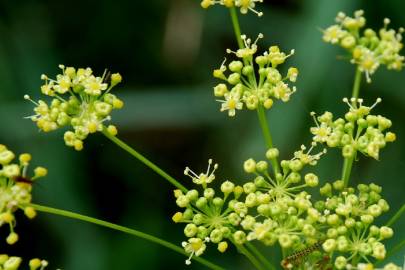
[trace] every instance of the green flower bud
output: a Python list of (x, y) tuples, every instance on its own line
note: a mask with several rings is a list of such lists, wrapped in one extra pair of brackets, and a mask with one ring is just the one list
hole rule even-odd
[(222, 241), (223, 237), (223, 235), (220, 229), (216, 229), (212, 230), (212, 231), (210, 235), (210, 240), (214, 243), (218, 243)]
[(243, 185), (244, 192), (248, 194), (250, 193), (254, 193), (256, 190), (256, 185), (250, 182), (247, 183)]
[(266, 158), (268, 158), (270, 160), (277, 158), (279, 155), (279, 150), (276, 148), (270, 148), (266, 153)]
[(252, 158), (247, 160), (244, 163), (244, 168), (245, 172), (250, 173), (251, 173), (255, 172), (256, 168), (256, 163)]
[(230, 71), (238, 73), (240, 73), (243, 67), (243, 63), (240, 61), (232, 61), (229, 65), (229, 67)]
[(232, 182), (228, 181), (226, 181), (221, 184), (221, 190), (224, 194), (228, 194), (234, 191), (235, 186)]
[(186, 193), (186, 197), (191, 201), (194, 201), (198, 199), (198, 195), (199, 195), (197, 190), (191, 190)]
[(200, 197), (196, 202), (196, 206), (200, 209), (202, 209), (206, 207), (208, 202), (208, 200), (204, 197)]
[(280, 245), (284, 248), (290, 248), (292, 246), (293, 242), (290, 235), (283, 233), (285, 234), (281, 234), (278, 239)]
[(268, 163), (265, 161), (259, 161), (256, 165), (256, 170), (259, 172), (263, 172), (267, 171), (268, 167)]
[(204, 197), (208, 199), (212, 199), (215, 195), (215, 193), (214, 189), (210, 188), (208, 188), (204, 190)]
[(335, 264), (334, 264), (336, 268), (340, 270), (342, 269), (346, 269), (347, 261), (347, 259), (346, 258), (342, 256), (338, 256), (335, 261)]
[(228, 80), (227, 78), (229, 84), (234, 85), (238, 84), (240, 81), (240, 74), (238, 73), (232, 73), (228, 78)]
[(242, 245), (243, 244), (246, 242), (246, 236), (245, 232), (241, 231), (237, 231), (233, 234), (233, 238), (236, 244)]
[(380, 236), (385, 239), (390, 238), (393, 236), (393, 231), (390, 227), (384, 226), (383, 225), (380, 229)]
[(193, 237), (197, 234), (198, 230), (198, 227), (194, 224), (190, 223), (189, 225), (188, 223), (184, 229), (184, 232), (185, 236), (189, 237), (189, 238)]
[(304, 178), (305, 178), (305, 183), (310, 187), (315, 187), (317, 186), (319, 182), (318, 178), (315, 174), (311, 173), (307, 174), (306, 174)]
[(325, 252), (330, 253), (334, 251), (336, 247), (336, 243), (335, 239), (327, 239), (322, 245), (322, 246), (325, 251)]
[(199, 214), (195, 214), (193, 218), (193, 223), (196, 223), (194, 224), (199, 225), (203, 223), (205, 219), (203, 215), (198, 213)]

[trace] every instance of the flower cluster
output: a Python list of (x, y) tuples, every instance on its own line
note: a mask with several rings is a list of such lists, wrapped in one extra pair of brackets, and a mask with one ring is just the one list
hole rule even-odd
[(311, 133), (314, 135), (313, 140), (319, 143), (325, 143), (330, 147), (337, 147), (342, 148), (342, 155), (347, 158), (353, 158), (357, 151), (378, 160), (380, 149), (385, 147), (386, 143), (395, 141), (396, 137), (394, 133), (385, 131), (393, 125), (390, 120), (380, 115), (374, 115), (370, 114), (371, 110), (381, 101), (380, 97), (372, 106), (363, 106), (363, 99), (356, 99), (352, 98), (352, 104), (351, 105), (346, 97), (343, 101), (349, 105), (349, 112), (346, 113), (344, 118), (333, 119), (333, 113), (327, 112), (317, 117), (314, 112), (311, 113), (317, 126), (310, 129)]
[[(123, 102), (110, 92), (113, 87), (121, 82), (122, 78), (120, 74), (116, 73), (110, 76), (105, 72), (102, 77), (93, 76), (91, 68), (81, 68), (77, 69), (60, 65), (63, 73), (56, 76), (56, 80), (51, 79), (44, 75), (40, 77), (46, 82), (41, 88), (41, 93), (54, 98), (49, 104), (42, 100), (35, 102), (26, 94), (25, 99), (31, 100), (36, 106), (34, 110), (35, 115), (27, 117), (36, 123), (39, 129), (45, 132), (49, 132), (65, 126), (71, 126), (74, 130), (65, 132), (64, 139), (67, 146), (73, 147), (78, 151), (83, 149), (83, 142), (90, 133), (94, 133), (103, 130), (105, 121), (111, 120), (111, 112), (115, 109), (119, 109), (123, 107)], [(115, 136), (117, 134), (117, 130), (115, 126), (111, 125), (106, 128), (106, 131)]]
[[(320, 213), (312, 206), (311, 197), (308, 193), (301, 190), (306, 187), (313, 187), (317, 186), (319, 181), (317, 176), (312, 173), (307, 173), (303, 178), (300, 173), (307, 164), (315, 165), (317, 161), (324, 152), (314, 155), (310, 155), (312, 148), (305, 153), (306, 148), (302, 146), (301, 150), (296, 152), (294, 159), (281, 161), (282, 173), (275, 173), (274, 177), (270, 175), (267, 162), (262, 160), (257, 162), (252, 159), (245, 161), (244, 166), (245, 172), (256, 175), (254, 180), (243, 185), (244, 190), (246, 197), (244, 204), (249, 209), (249, 213), (244, 218), (241, 223), (244, 230), (248, 231), (247, 240), (258, 240), (262, 242), (266, 245), (273, 245), (278, 242), (284, 249), (293, 248), (301, 248), (307, 244), (314, 244), (319, 236), (318, 229), (318, 222), (321, 217)], [(268, 159), (272, 160), (278, 156), (278, 149), (272, 148), (267, 151), (266, 156)], [(304, 178), (304, 184), (298, 184)]]
[(260, 17), (264, 14), (263, 13), (258, 11), (255, 9), (256, 3), (261, 3), (264, 1), (262, 0), (202, 0), (201, 5), (205, 9), (216, 4), (222, 5), (228, 8), (232, 8), (235, 7), (239, 8), (241, 13), (245, 14), (249, 11), (253, 12), (254, 13)]
[(201, 194), (195, 189), (189, 191), (185, 194), (179, 190), (175, 190), (174, 194), (176, 198), (176, 202), (179, 207), (185, 208), (185, 212), (177, 212), (172, 219), (176, 222), (187, 223), (184, 231), (185, 235), (189, 238), (188, 242), (183, 242), (183, 246), (190, 255), (190, 258), (185, 262), (190, 265), (192, 256), (199, 256), (206, 250), (206, 243), (211, 242), (217, 244), (219, 252), (225, 252), (228, 246), (228, 241), (233, 241), (236, 243), (243, 243), (246, 239), (244, 232), (234, 229), (239, 224), (244, 213), (244, 209), (237, 207), (237, 199), (243, 194), (243, 188), (228, 181), (221, 184), (221, 194), (216, 194), (215, 190), (207, 186), (215, 179), (215, 170), (219, 167), (216, 163), (211, 170), (212, 160), (210, 159), (207, 171), (205, 173), (197, 174), (187, 167), (184, 173), (191, 178), (194, 183), (201, 186), (203, 190)]
[(0, 227), (7, 224), (10, 228), (10, 233), (6, 240), (7, 243), (11, 245), (16, 243), (18, 240), (18, 234), (13, 231), (16, 224), (14, 213), (19, 209), (22, 209), (27, 217), (31, 219), (36, 216), (36, 211), (27, 204), (31, 203), (32, 196), (31, 194), (33, 181), (37, 180), (39, 178), (46, 176), (47, 170), (41, 166), (34, 169), (34, 176), (30, 178), (27, 178), (27, 172), (29, 164), (31, 160), (31, 155), (26, 153), (19, 156), (19, 163), (12, 163), (15, 157), (14, 153), (6, 148), (6, 146), (0, 144)]
[(322, 247), (326, 253), (337, 255), (335, 259), (334, 264), (337, 269), (347, 269), (347, 265), (352, 261), (356, 262), (364, 260), (370, 262), (367, 258), (371, 256), (378, 260), (384, 260), (386, 253), (385, 245), (380, 242), (383, 240), (392, 237), (393, 233), (392, 229), (386, 226), (379, 227), (372, 225), (375, 219), (385, 212), (389, 210), (389, 205), (381, 196), (381, 187), (374, 184), (367, 185), (363, 184), (358, 185), (357, 190), (350, 188), (344, 189), (343, 181), (337, 180), (332, 185), (328, 183), (320, 189), (321, 195), (326, 197), (326, 201), (318, 201), (315, 206), (319, 211), (324, 213), (329, 228), (326, 234), (327, 238), (323, 243)]
[[(221, 65), (219, 69), (214, 70), (213, 76), (226, 82), (214, 86), (214, 95), (217, 97), (223, 97), (225, 100), (217, 100), (222, 103), (221, 111), (228, 111), (228, 116), (234, 116), (237, 110), (243, 109), (244, 105), (250, 110), (255, 110), (260, 106), (269, 109), (273, 106), (273, 98), (285, 102), (289, 101), (291, 95), (296, 91), (295, 87), (291, 88), (286, 81), (295, 82), (298, 75), (298, 69), (294, 67), (289, 68), (287, 74), (283, 77), (277, 68), (279, 64), (283, 64), (288, 57), (294, 54), (294, 49), (288, 55), (283, 52), (276, 46), (272, 46), (263, 54), (255, 57), (258, 48), (257, 41), (264, 36), (260, 33), (258, 37), (254, 42), (244, 35), (241, 36), (244, 46), (235, 52), (228, 49), (227, 52), (235, 55), (239, 60), (232, 61), (228, 66), (225, 65), (226, 59)], [(230, 74), (226, 77), (225, 72), (229, 68)]]
[(384, 19), (384, 27), (377, 32), (367, 27), (362, 33), (361, 31), (365, 26), (366, 20), (363, 16), (364, 11), (360, 10), (354, 13), (354, 17), (347, 16), (341, 12), (337, 15), (336, 20), (337, 24), (331, 26), (323, 31), (323, 40), (326, 42), (339, 45), (348, 51), (351, 55), (351, 62), (357, 65), (360, 71), (365, 73), (368, 81), (370, 82), (370, 76), (377, 70), (380, 65), (386, 65), (388, 69), (401, 70), (404, 64), (405, 57), (399, 54), (403, 46), (402, 39), (403, 27), (397, 31), (388, 28), (390, 21), (388, 18)]
[[(195, 184), (202, 186), (204, 192), (200, 195), (196, 189), (185, 192), (175, 190), (176, 203), (180, 208), (185, 208), (185, 212), (178, 212), (172, 217), (175, 222), (187, 223), (183, 233), (189, 238), (188, 242), (183, 242), (183, 246), (187, 252), (191, 254), (186, 263), (189, 264), (192, 256), (199, 256), (205, 251), (207, 242), (218, 244), (218, 250), (224, 252), (228, 246), (228, 241), (240, 246), (248, 241), (258, 240), (267, 245), (272, 245), (279, 243), (283, 248), (300, 247), (304, 244), (317, 242), (318, 231), (316, 224), (321, 214), (313, 207), (310, 200), (311, 195), (301, 190), (306, 187), (314, 187), (318, 185), (318, 177), (312, 173), (304, 174), (305, 184), (297, 185), (302, 179), (300, 172), (307, 164), (314, 165), (324, 152), (311, 156), (312, 146), (308, 152), (303, 145), (300, 151), (296, 152), (294, 158), (290, 160), (285, 160), (281, 162), (283, 173), (276, 173), (274, 177), (270, 175), (268, 161), (260, 161), (256, 162), (252, 158), (244, 162), (244, 170), (248, 173), (257, 175), (254, 180), (246, 183), (242, 186), (238, 186), (230, 181), (226, 181), (221, 184), (221, 196), (216, 195), (215, 190), (207, 186), (216, 178), (214, 173), (218, 165), (213, 165), (212, 171), (212, 160), (209, 160), (209, 165), (206, 172), (199, 174), (195, 173), (187, 167), (184, 174), (189, 176)], [(267, 159), (274, 160), (278, 155), (278, 149), (272, 148), (266, 154)]]
[[(9, 256), (5, 254), (1, 254), (0, 257), (0, 269), (9, 270), (18, 270), (20, 267), (22, 262), (22, 258), (20, 257), (13, 256)], [(48, 266), (48, 262), (44, 260), (42, 260), (35, 258), (36, 259), (31, 259), (29, 262), (29, 270), (43, 270)]]

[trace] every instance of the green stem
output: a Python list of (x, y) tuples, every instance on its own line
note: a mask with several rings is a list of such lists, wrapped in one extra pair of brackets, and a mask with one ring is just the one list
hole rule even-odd
[[(269, 148), (273, 148), (273, 143), (272, 138), (268, 124), (265, 111), (263, 107), (259, 105), (257, 110), (259, 122), (262, 130), (266, 145)], [(279, 165), (277, 158), (274, 158), (270, 160), (272, 161), (271, 162), (276, 176), (278, 174), (280, 170)]]
[(254, 255), (250, 253), (251, 252), (242, 245), (239, 245), (234, 243), (237, 248), (239, 251), (241, 253), (246, 256), (246, 257), (252, 264), (256, 269), (261, 270), (265, 270), (265, 269), (260, 263), (254, 256)]
[[(360, 88), (360, 87), (362, 76), (361, 72), (359, 68), (356, 68), (356, 70), (354, 82), (352, 94), (352, 98), (359, 98)], [(355, 106), (357, 107), (355, 100), (353, 103), (352, 101), (353, 106)]]
[(252, 243), (248, 242), (246, 245), (248, 249), (250, 249), (252, 252), (260, 261), (266, 268), (272, 270), (276, 270), (275, 266), (265, 258), (262, 254)]
[[(183, 255), (188, 256), (190, 255), (185, 252), (183, 248), (177, 246), (171, 243), (151, 235), (132, 229), (122, 226), (105, 221), (94, 218), (76, 213), (72, 212), (40, 205), (34, 204), (30, 204), (29, 206), (33, 207), (36, 211), (52, 214), (83, 221), (105, 227), (141, 238), (165, 247)], [(193, 255), (192, 259), (204, 265), (210, 269), (217, 270), (223, 270), (225, 269), (212, 263), (202, 258)]]
[(354, 157), (350, 158), (344, 158), (344, 164), (342, 172), (342, 179), (344, 183), (344, 187), (347, 187), (349, 182), (351, 171), (354, 159)]
[(390, 226), (396, 222), (402, 215), (405, 210), (405, 204), (402, 205), (402, 206), (391, 219), (387, 222), (386, 226)]
[(243, 42), (241, 38), (241, 32), (238, 19), (237, 12), (235, 7), (232, 7), (228, 10), (230, 10), (230, 13), (234, 30), (238, 45), (240, 49), (244, 48), (244, 46)]
[[(344, 163), (342, 171), (342, 179), (344, 183), (344, 187), (347, 187), (349, 183), (352, 167), (354, 161), (356, 156), (356, 151), (351, 158), (344, 158)], [(359, 98), (361, 80), (362, 76), (361, 72), (359, 68), (356, 68), (356, 70), (352, 93), (351, 97), (357, 99)], [(353, 107), (357, 107), (357, 105), (356, 100), (352, 100), (352, 105)]]
[(116, 137), (111, 135), (104, 127), (102, 133), (109, 139), (121, 148), (143, 163), (158, 174), (175, 186), (184, 192), (187, 192), (187, 189), (181, 184), (176, 180), (145, 157), (128, 145), (121, 140)]

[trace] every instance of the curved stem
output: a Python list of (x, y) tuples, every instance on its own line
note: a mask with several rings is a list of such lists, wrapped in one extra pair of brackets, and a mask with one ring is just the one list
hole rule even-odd
[(104, 127), (102, 133), (109, 139), (121, 148), (143, 163), (148, 167), (167, 180), (176, 187), (183, 191), (183, 192), (187, 192), (187, 189), (175, 179), (168, 174), (146, 158), (124, 142), (116, 137), (111, 135)]
[(247, 248), (251, 250), (252, 252), (260, 261), (267, 269), (276, 270), (275, 266), (264, 257), (263, 255), (252, 243), (248, 242), (249, 243), (246, 243)]
[[(105, 221), (94, 218), (76, 213), (64, 210), (49, 207), (35, 204), (30, 204), (29, 206), (33, 207), (36, 211), (52, 214), (70, 218), (83, 221), (112, 229), (118, 231), (132, 235), (136, 237), (141, 238), (165, 247), (183, 255), (188, 256), (189, 254), (185, 252), (183, 248), (177, 246), (171, 243), (154, 236), (132, 229), (122, 226)], [(225, 269), (212, 263), (202, 258), (193, 255), (192, 259), (204, 265), (210, 269), (217, 270), (223, 270)]]
[(405, 212), (405, 204), (402, 205), (402, 206), (395, 214), (387, 223), (386, 226), (391, 226), (393, 224), (402, 216), (403, 212)]
[(261, 270), (265, 270), (265, 269), (255, 257), (251, 254), (249, 250), (244, 247), (243, 245), (239, 245), (235, 243), (234, 243), (237, 248), (239, 251), (241, 253), (246, 256), (246, 257), (252, 264), (256, 269)]
[[(344, 187), (347, 187), (349, 182), (350, 177), (353, 163), (355, 159), (356, 155), (356, 151), (352, 158), (344, 158), (344, 163), (342, 171), (342, 179), (344, 183)], [(356, 67), (356, 71), (355, 76), (353, 87), (351, 97), (357, 99), (359, 98), (361, 80), (362, 76), (360, 69)], [(351, 102), (353, 107), (357, 107), (356, 99)]]
[[(273, 143), (272, 138), (268, 124), (265, 111), (263, 107), (259, 105), (257, 110), (259, 122), (262, 130), (266, 145), (269, 148), (273, 148)], [(277, 158), (275, 158), (271, 160), (271, 161), (274, 171), (275, 174), (279, 173), (280, 170), (279, 165)]]

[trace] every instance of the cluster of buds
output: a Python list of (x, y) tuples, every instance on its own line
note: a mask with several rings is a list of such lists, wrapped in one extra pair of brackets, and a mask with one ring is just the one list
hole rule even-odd
[[(244, 204), (251, 212), (245, 217), (241, 223), (243, 229), (248, 231), (247, 240), (250, 241), (255, 239), (261, 241), (266, 245), (273, 245), (278, 242), (284, 248), (301, 248), (306, 244), (314, 244), (319, 236), (317, 223), (321, 215), (312, 205), (310, 195), (301, 189), (308, 187), (313, 187), (317, 186), (319, 181), (316, 175), (312, 173), (307, 173), (304, 177), (305, 184), (297, 184), (302, 181), (301, 171), (307, 165), (314, 165), (324, 152), (314, 155), (310, 154), (312, 148), (305, 153), (306, 149), (303, 145), (301, 150), (296, 152), (293, 159), (281, 161), (282, 173), (276, 173), (273, 178), (268, 171), (268, 163), (262, 160), (257, 162), (252, 159), (245, 161), (244, 166), (245, 172), (256, 175), (254, 180), (243, 185), (244, 190), (246, 197)], [(266, 156), (269, 160), (273, 160), (278, 157), (278, 149), (272, 148), (267, 151)]]
[(333, 113), (327, 112), (317, 117), (314, 112), (311, 113), (317, 126), (310, 129), (311, 133), (314, 135), (313, 140), (318, 143), (325, 143), (330, 147), (337, 147), (342, 148), (342, 155), (346, 158), (353, 158), (357, 151), (378, 160), (380, 149), (384, 148), (387, 142), (391, 142), (395, 141), (396, 137), (395, 133), (385, 131), (393, 125), (390, 120), (380, 115), (374, 115), (370, 114), (371, 110), (382, 100), (380, 98), (370, 107), (362, 105), (363, 100), (352, 98), (351, 105), (346, 97), (343, 101), (349, 105), (349, 111), (345, 115), (344, 119), (340, 118), (333, 120)]
[(339, 45), (348, 51), (351, 55), (351, 62), (357, 65), (360, 71), (365, 72), (368, 82), (370, 82), (370, 75), (376, 71), (380, 65), (386, 65), (387, 69), (401, 70), (404, 64), (405, 57), (399, 54), (403, 46), (402, 39), (403, 27), (397, 31), (388, 28), (390, 21), (388, 18), (384, 19), (384, 27), (377, 32), (369, 28), (365, 29), (361, 32), (365, 26), (366, 20), (363, 16), (363, 11), (359, 10), (354, 13), (354, 17), (350, 17), (341, 12), (337, 15), (336, 20), (337, 24), (331, 26), (323, 31), (323, 40), (326, 42)]
[[(213, 76), (226, 82), (214, 86), (214, 96), (225, 99), (217, 101), (222, 102), (221, 111), (228, 111), (228, 116), (234, 116), (237, 110), (241, 110), (245, 105), (248, 110), (255, 110), (260, 106), (269, 109), (273, 106), (273, 98), (285, 102), (289, 101), (291, 95), (296, 91), (295, 87), (291, 88), (286, 81), (295, 82), (298, 75), (298, 69), (294, 67), (289, 68), (286, 76), (283, 77), (277, 68), (279, 64), (283, 64), (288, 57), (294, 54), (294, 49), (288, 54), (282, 53), (277, 46), (272, 46), (263, 55), (255, 56), (258, 48), (257, 41), (264, 36), (260, 33), (258, 37), (254, 42), (244, 35), (241, 36), (243, 43), (243, 48), (239, 49), (235, 52), (228, 49), (227, 52), (236, 56), (239, 60), (232, 61), (228, 66), (225, 65), (226, 59), (221, 65), (219, 69), (214, 70)], [(229, 69), (230, 73), (228, 76), (224, 73)]]
[[(3, 270), (18, 270), (20, 267), (22, 263), (22, 258), (20, 257), (13, 256), (9, 256), (5, 254), (1, 254), (0, 257), (0, 269)], [(41, 260), (36, 258), (30, 260), (28, 266), (29, 266), (29, 270), (43, 270), (48, 266), (48, 262), (45, 260)]]
[[(52, 97), (54, 99), (49, 104), (42, 100), (35, 102), (26, 94), (24, 98), (31, 101), (35, 104), (35, 115), (27, 117), (36, 123), (39, 129), (45, 132), (49, 132), (65, 126), (71, 126), (73, 130), (65, 132), (64, 139), (67, 146), (73, 147), (79, 151), (83, 149), (83, 142), (90, 133), (94, 133), (103, 130), (105, 121), (111, 120), (111, 112), (115, 109), (120, 109), (124, 106), (123, 102), (110, 92), (113, 87), (121, 82), (122, 78), (120, 74), (116, 73), (109, 76), (106, 71), (101, 78), (93, 75), (90, 68), (85, 69), (81, 68), (77, 69), (60, 65), (63, 73), (56, 76), (56, 80), (51, 79), (44, 75), (40, 77), (46, 82), (41, 88), (42, 94)], [(116, 126), (110, 125), (106, 129), (110, 134), (115, 136), (117, 132)]]
[(202, 0), (201, 5), (202, 7), (206, 9), (216, 4), (217, 4), (230, 8), (236, 7), (239, 8), (241, 13), (245, 14), (249, 11), (253, 12), (254, 13), (258, 16), (260, 17), (264, 14), (263, 13), (258, 11), (255, 9), (256, 3), (261, 3), (264, 1), (262, 0)]
[(206, 243), (210, 242), (216, 244), (219, 252), (225, 252), (228, 247), (228, 240), (240, 244), (244, 243), (246, 237), (244, 233), (235, 229), (239, 224), (243, 215), (244, 211), (236, 206), (237, 200), (243, 193), (243, 188), (229, 181), (222, 183), (221, 188), (221, 194), (216, 194), (215, 190), (207, 186), (215, 179), (214, 173), (218, 166), (217, 164), (213, 164), (210, 158), (208, 168), (205, 173), (197, 174), (187, 167), (184, 173), (191, 178), (194, 183), (201, 186), (203, 190), (201, 194), (195, 189), (188, 191), (185, 193), (179, 190), (174, 190), (177, 206), (186, 209), (182, 212), (177, 212), (172, 218), (175, 223), (186, 223), (184, 231), (185, 236), (190, 239), (182, 243), (185, 251), (191, 255), (185, 263), (190, 265), (192, 256), (199, 256), (206, 250)]
[[(383, 260), (386, 255), (386, 250), (384, 245), (381, 241), (393, 236), (393, 230), (386, 226), (379, 227), (372, 225), (375, 219), (385, 212), (389, 210), (389, 205), (381, 196), (381, 187), (374, 184), (367, 185), (363, 184), (358, 185), (357, 190), (353, 188), (344, 188), (343, 181), (339, 180), (332, 184), (326, 183), (320, 190), (321, 195), (326, 197), (326, 201), (318, 201), (315, 205), (318, 211), (322, 212), (326, 218), (326, 222), (329, 228), (326, 233), (326, 238), (322, 246), (324, 251), (330, 254), (337, 251), (340, 255), (335, 258), (334, 264), (337, 269), (348, 269), (347, 265), (352, 262), (357, 262), (371, 256), (378, 260)], [(366, 259), (366, 262), (370, 261)]]
[(27, 178), (27, 172), (29, 164), (31, 160), (31, 155), (26, 153), (19, 156), (19, 163), (12, 163), (15, 157), (14, 153), (6, 148), (6, 146), (0, 144), (0, 223), (0, 227), (6, 225), (10, 227), (10, 233), (6, 239), (6, 242), (11, 245), (16, 243), (18, 240), (18, 234), (13, 231), (16, 224), (15, 216), (14, 214), (18, 209), (22, 209), (27, 217), (31, 219), (36, 216), (36, 211), (31, 207), (26, 205), (31, 203), (32, 196), (31, 194), (33, 182), (39, 178), (46, 176), (47, 170), (42, 167), (36, 167), (34, 170), (34, 176), (30, 178)]

